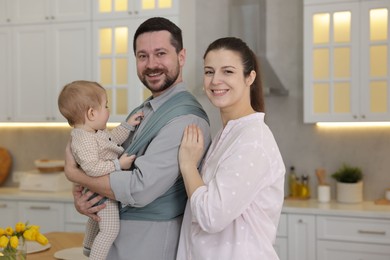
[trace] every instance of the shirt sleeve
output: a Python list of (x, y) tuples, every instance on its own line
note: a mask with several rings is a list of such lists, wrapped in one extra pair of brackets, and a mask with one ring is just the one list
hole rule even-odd
[[(193, 221), (198, 223), (204, 231), (211, 233), (219, 232), (230, 224), (248, 208), (260, 192), (267, 193), (274, 182), (279, 178), (283, 176), (284, 170), (284, 164), (282, 163), (281, 156), (272, 136), (268, 135), (258, 127), (245, 129), (240, 135), (232, 137), (224, 141), (223, 149), (219, 149), (214, 157), (209, 159), (211, 165), (205, 165), (205, 171), (212, 171), (207, 176), (211, 176), (209, 182), (206, 178), (206, 185), (199, 188), (194, 192), (191, 198), (190, 203)], [(264, 204), (269, 202), (272, 206), (272, 201), (264, 201)]]
[(131, 131), (134, 131), (134, 126), (132, 126), (126, 122), (122, 122), (121, 124), (116, 127), (112, 129), (110, 133), (113, 138), (113, 142), (114, 141), (118, 144), (123, 144), (127, 138), (128, 138)]
[(110, 184), (117, 200), (126, 205), (129, 204), (134, 207), (143, 207), (162, 195), (173, 185), (180, 176), (178, 161), (178, 151), (179, 147), (185, 127), (190, 124), (196, 124), (201, 127), (205, 136), (205, 143), (209, 145), (210, 139), (210, 132), (208, 123), (203, 119), (194, 115), (185, 115), (176, 118), (163, 127), (155, 138), (151, 142), (143, 155), (136, 158), (134, 163), (135, 167), (134, 171), (117, 171), (110, 174)]

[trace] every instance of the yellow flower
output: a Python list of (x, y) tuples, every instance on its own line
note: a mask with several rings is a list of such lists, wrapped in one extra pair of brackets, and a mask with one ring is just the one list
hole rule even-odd
[(11, 236), (13, 233), (13, 228), (11, 227), (7, 227), (5, 230), (6, 235)]
[(38, 233), (40, 229), (40, 227), (36, 225), (32, 225), (31, 224), (30, 229), (33, 229), (37, 231)]
[(0, 227), (0, 236), (4, 235), (5, 234), (5, 230), (4, 229)]
[(25, 231), (26, 226), (25, 223), (21, 222), (18, 222), (15, 226), (15, 231), (18, 233)]
[(42, 245), (44, 245), (48, 244), (48, 240), (43, 234), (39, 233), (38, 232), (36, 239), (36, 241)]
[(33, 241), (37, 240), (36, 239), (37, 234), (38, 232), (34, 229), (29, 229), (27, 230), (23, 233), (23, 237), (28, 240)]
[(4, 248), (8, 245), (9, 239), (7, 236), (4, 235), (0, 237), (0, 247), (3, 248)]
[(19, 243), (19, 240), (17, 236), (12, 236), (10, 239), (10, 244), (12, 248), (17, 248)]

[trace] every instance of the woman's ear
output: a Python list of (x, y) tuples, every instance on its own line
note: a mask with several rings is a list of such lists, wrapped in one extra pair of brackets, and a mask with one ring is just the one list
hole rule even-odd
[(253, 70), (252, 70), (246, 79), (246, 82), (248, 86), (251, 86), (253, 83), (256, 77), (256, 72)]

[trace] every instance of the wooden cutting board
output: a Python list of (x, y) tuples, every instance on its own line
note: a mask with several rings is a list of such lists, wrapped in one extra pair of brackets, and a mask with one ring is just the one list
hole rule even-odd
[(10, 171), (12, 164), (12, 158), (10, 153), (7, 149), (0, 147), (0, 185), (2, 185), (6, 180), (10, 172)]

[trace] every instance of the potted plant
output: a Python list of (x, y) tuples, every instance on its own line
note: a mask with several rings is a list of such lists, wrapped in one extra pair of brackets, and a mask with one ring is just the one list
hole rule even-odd
[(344, 203), (358, 203), (363, 201), (363, 175), (361, 169), (357, 167), (352, 167), (347, 164), (343, 164), (343, 166), (339, 168), (336, 172), (331, 175), (337, 182), (336, 184), (337, 196), (337, 201)]

